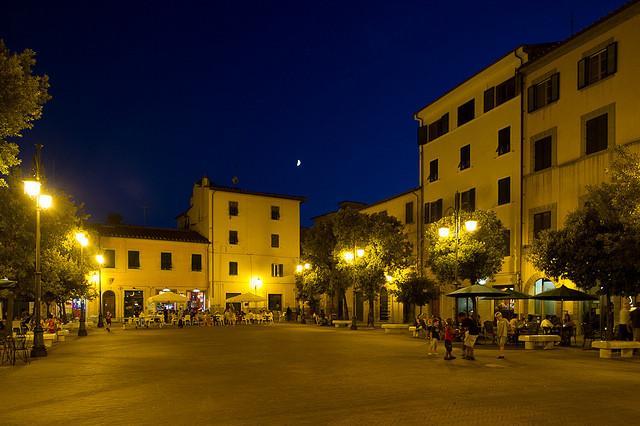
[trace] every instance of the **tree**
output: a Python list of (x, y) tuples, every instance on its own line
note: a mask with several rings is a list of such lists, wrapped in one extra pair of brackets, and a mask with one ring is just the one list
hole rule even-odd
[[(341, 210), (335, 214), (318, 222), (303, 234), (303, 259), (311, 265), (311, 270), (302, 274), (300, 288), (309, 291), (327, 294), (332, 301), (336, 295), (342, 308), (339, 312), (339, 318), (350, 318), (346, 298), (346, 289), (355, 285), (355, 290), (360, 291), (369, 304), (368, 322), (372, 326), (374, 318), (374, 303), (386, 281), (386, 276), (399, 274), (411, 265), (411, 247), (403, 233), (402, 225), (396, 219), (383, 214), (366, 215), (354, 209), (347, 208)], [(348, 260), (343, 256), (347, 252), (353, 253), (352, 259)], [(362, 257), (355, 254), (356, 249), (364, 250)]]
[[(41, 117), (44, 104), (52, 97), (48, 94), (49, 84), (48, 78), (45, 74), (41, 76), (33, 74), (33, 67), (35, 63), (35, 53), (31, 50), (27, 49), (19, 53), (12, 53), (0, 38), (0, 175), (7, 175), (12, 167), (17, 166), (20, 162), (18, 155), (19, 149), (15, 143), (9, 142), (8, 138), (21, 137), (23, 131), (33, 127), (33, 122)], [(6, 186), (6, 180), (0, 176), (0, 186)]]
[(427, 277), (418, 277), (414, 272), (404, 279), (398, 281), (396, 289), (392, 290), (399, 302), (409, 305), (418, 306), (420, 307), (420, 312), (422, 312), (422, 307), (433, 300), (438, 297), (439, 291), (437, 284), (435, 281)]
[[(453, 283), (456, 279), (463, 280), (469, 280), (471, 284), (475, 284), (480, 279), (490, 279), (501, 270), (505, 243), (504, 238), (504, 227), (493, 211), (478, 210), (473, 212), (460, 212), (460, 231), (457, 244), (453, 231), (448, 238), (440, 238), (439, 233), (439, 228), (444, 227), (454, 230), (456, 226), (454, 216), (447, 216), (427, 227), (426, 233), (427, 263), (440, 282)], [(464, 231), (464, 222), (474, 219), (478, 224), (477, 229), (473, 232)]]
[[(79, 265), (79, 251), (75, 237), (75, 231), (79, 229), (82, 222), (87, 217), (82, 212), (82, 206), (77, 206), (69, 196), (60, 191), (53, 191), (54, 207), (41, 213), (41, 228), (42, 232), (41, 251), (42, 290), (44, 294), (50, 293), (53, 302), (62, 303), (73, 297), (89, 294), (89, 286), (84, 278), (90, 266), (86, 261), (82, 270)], [(7, 178), (9, 187), (0, 188), (0, 276), (5, 276), (18, 282), (17, 295), (23, 298), (31, 299), (34, 293), (35, 233), (35, 205), (32, 199), (23, 193), (18, 169), (13, 169)]]

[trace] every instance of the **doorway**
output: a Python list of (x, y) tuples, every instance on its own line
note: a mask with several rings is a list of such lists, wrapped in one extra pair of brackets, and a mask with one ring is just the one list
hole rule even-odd
[(111, 313), (112, 317), (116, 317), (116, 309), (115, 294), (112, 290), (108, 290), (103, 293), (103, 317), (106, 316), (106, 313), (109, 312)]

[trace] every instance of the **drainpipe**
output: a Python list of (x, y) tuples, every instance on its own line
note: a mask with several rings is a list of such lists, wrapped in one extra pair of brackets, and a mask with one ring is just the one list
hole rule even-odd
[(518, 249), (516, 252), (518, 256), (517, 263), (517, 271), (518, 291), (523, 291), (522, 284), (522, 260), (524, 247), (523, 240), (524, 204), (524, 156), (525, 136), (524, 125), (525, 109), (524, 98), (525, 94), (524, 75), (520, 72), (520, 68), (524, 65), (525, 58), (518, 54), (518, 48), (514, 49), (514, 54), (520, 61), (520, 66), (516, 69), (515, 74), (516, 79), (519, 83), (520, 89), (520, 158), (519, 170), (520, 174), (519, 180), (520, 184), (519, 222), (518, 239)]

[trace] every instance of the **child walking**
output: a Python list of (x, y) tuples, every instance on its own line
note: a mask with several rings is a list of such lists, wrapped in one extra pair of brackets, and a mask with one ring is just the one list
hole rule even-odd
[(444, 359), (447, 360), (452, 360), (457, 358), (452, 355), (452, 343), (454, 336), (454, 332), (452, 324), (452, 319), (448, 318), (445, 323), (444, 336), (444, 341), (446, 353)]

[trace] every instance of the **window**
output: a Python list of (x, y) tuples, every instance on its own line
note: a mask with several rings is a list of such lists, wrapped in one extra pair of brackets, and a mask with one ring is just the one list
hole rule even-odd
[(470, 145), (466, 145), (460, 148), (460, 158), (459, 169), (462, 170), (469, 168), (471, 164), (470, 163)]
[(277, 248), (280, 246), (279, 241), (279, 234), (271, 234), (271, 247), (273, 248)]
[(534, 238), (538, 238), (537, 237), (541, 231), (551, 228), (551, 211), (547, 211), (539, 213), (533, 215), (533, 234)]
[(516, 96), (516, 78), (513, 77), (505, 81), (494, 87), (491, 87), (484, 92), (484, 112), (487, 112), (513, 98)]
[(495, 107), (495, 100), (494, 96), (495, 92), (495, 89), (496, 88), (492, 87), (484, 91), (484, 112), (488, 112), (489, 111)]
[(413, 202), (409, 202), (405, 204), (405, 222), (406, 224), (410, 224), (414, 223), (414, 204)]
[(161, 255), (161, 270), (171, 270), (172, 268), (172, 254), (168, 252), (162, 252)]
[(229, 244), (233, 245), (237, 245), (239, 240), (238, 239), (238, 231), (234, 230), (230, 230), (229, 233)]
[(428, 128), (428, 141), (432, 141), (441, 136), (449, 132), (449, 115), (450, 114), (446, 113), (438, 120), (430, 124)]
[(271, 206), (271, 220), (279, 220), (280, 218), (280, 207), (278, 206)]
[(429, 173), (428, 180), (429, 182), (433, 182), (438, 180), (438, 159), (435, 159), (430, 161), (429, 166)]
[(475, 99), (471, 99), (471, 100), (458, 107), (457, 125), (460, 126), (474, 119), (475, 115)]
[(615, 42), (603, 49), (593, 54), (582, 59), (578, 63), (578, 89), (581, 89), (600, 80), (613, 74), (617, 71), (617, 43)]
[(229, 201), (228, 205), (229, 211), (229, 216), (238, 216), (239, 210), (237, 201)]
[(509, 229), (505, 229), (504, 231), (503, 229), (503, 257), (507, 257), (511, 255), (510, 244), (511, 237)]
[(229, 276), (237, 276), (238, 274), (238, 262), (232, 261), (230, 261), (229, 264)]
[(460, 193), (460, 208), (465, 211), (470, 212), (475, 211), (475, 188), (470, 189), (470, 190)]
[(283, 277), (284, 275), (284, 268), (283, 264), (271, 264), (271, 276), (274, 277)]
[(538, 171), (546, 169), (552, 166), (552, 136), (548, 136), (537, 140), (534, 143), (534, 171)]
[(514, 76), (495, 87), (495, 105), (498, 106), (511, 99), (515, 97), (516, 93), (516, 81)]
[(608, 115), (606, 113), (586, 121), (586, 138), (585, 153), (589, 154), (601, 151), (606, 150), (608, 146)]
[(140, 267), (140, 255), (139, 251), (128, 251), (128, 268), (131, 269), (139, 269)]
[(559, 73), (555, 73), (548, 78), (540, 82), (529, 87), (527, 95), (528, 108), (528, 112), (532, 112), (549, 104), (558, 100), (559, 98)]
[(498, 131), (498, 145), (497, 150), (498, 156), (505, 154), (510, 152), (510, 126), (505, 128)]
[(115, 250), (113, 249), (105, 249), (103, 252), (103, 257), (104, 255), (105, 262), (103, 266), (105, 268), (115, 268), (116, 259), (115, 258)]
[(442, 218), (443, 206), (443, 202), (442, 198), (430, 203), (425, 203), (425, 223), (432, 223), (436, 222)]
[(505, 204), (510, 203), (510, 177), (506, 177), (498, 180), (498, 205), (502, 205)]
[(202, 255), (200, 254), (192, 254), (191, 259), (191, 270), (197, 272), (203, 271), (202, 270)]
[(429, 141), (428, 136), (428, 125), (423, 125), (418, 128), (418, 145), (423, 145), (427, 143)]

